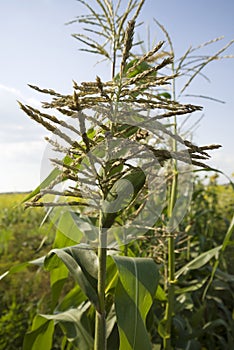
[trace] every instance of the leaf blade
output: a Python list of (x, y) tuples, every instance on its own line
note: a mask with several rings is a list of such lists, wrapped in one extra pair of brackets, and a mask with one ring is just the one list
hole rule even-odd
[(81, 288), (84, 293), (94, 305), (97, 309), (99, 306), (99, 302), (97, 292), (97, 257), (95, 253), (90, 248), (83, 245), (78, 245), (74, 246), (60, 249), (55, 249), (51, 250), (49, 254), (45, 260), (45, 267), (49, 270), (59, 267), (60, 262), (63, 262), (74, 278), (77, 283)]
[(175, 277), (177, 278), (181, 275), (186, 273), (191, 270), (198, 269), (203, 266), (207, 263), (215, 256), (218, 254), (222, 247), (223, 246), (219, 246), (212, 249), (201, 254), (197, 257), (184, 266), (176, 272)]
[[(158, 272), (156, 264), (152, 259), (136, 258), (123, 257), (119, 256), (114, 256), (113, 258), (117, 266), (119, 274), (119, 280), (116, 288), (115, 299), (115, 304), (120, 340), (120, 350), (130, 350), (151, 349), (151, 346), (145, 324), (147, 315), (151, 307), (158, 284)], [(126, 316), (126, 310), (131, 316), (131, 323)]]

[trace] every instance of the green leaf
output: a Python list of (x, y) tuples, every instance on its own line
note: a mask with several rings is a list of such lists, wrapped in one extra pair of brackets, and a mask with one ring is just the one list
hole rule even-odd
[(65, 311), (72, 308), (77, 307), (83, 302), (87, 300), (87, 296), (83, 293), (80, 287), (81, 286), (75, 285), (75, 287), (70, 290), (63, 299), (56, 309), (56, 310), (61, 311)]
[(45, 259), (45, 267), (49, 270), (51, 270), (58, 267), (61, 261), (64, 263), (84, 293), (95, 306), (97, 309), (98, 307), (97, 282), (97, 257), (93, 250), (90, 249), (89, 246), (83, 245), (76, 245), (78, 246), (69, 247), (61, 249), (53, 249)]
[(107, 338), (108, 338), (113, 330), (114, 327), (116, 323), (116, 315), (114, 305), (114, 303), (111, 307), (111, 308), (106, 318), (106, 334)]
[(230, 177), (228, 177), (225, 173), (220, 170), (213, 168), (202, 168), (204, 169), (199, 169), (193, 170), (194, 173), (199, 172), (212, 172), (219, 173), (225, 177), (226, 177), (226, 178), (229, 182), (229, 183), (234, 191), (234, 184)]
[[(76, 245), (77, 242), (73, 240), (67, 236), (59, 229), (60, 227), (60, 220), (58, 224), (57, 222), (58, 229), (56, 230), (56, 234), (55, 239), (53, 244), (53, 248), (64, 248), (69, 246), (73, 246)], [(63, 217), (61, 214), (61, 219), (63, 222)]]
[(63, 287), (65, 282), (66, 282), (68, 275), (68, 271), (65, 265), (62, 265), (57, 268), (53, 269), (50, 273), (50, 277), (51, 293), (52, 297), (51, 306), (51, 310), (55, 310), (54, 309), (56, 306), (58, 301)]
[(212, 331), (212, 335), (213, 333), (215, 328), (222, 326), (226, 328), (227, 329), (229, 328), (228, 324), (225, 321), (225, 320), (219, 318), (219, 319), (214, 320), (207, 323), (203, 326), (203, 329), (207, 331), (206, 332)]
[[(148, 64), (148, 63), (144, 61), (137, 65), (136, 66), (133, 71), (128, 72), (128, 70), (134, 66), (139, 60), (140, 59), (133, 59), (127, 64), (124, 70), (124, 72), (127, 78), (131, 78), (136, 76), (139, 74), (144, 72), (145, 71), (146, 71), (153, 67), (152, 66)], [(120, 76), (118, 73), (115, 77), (115, 80), (119, 80)], [(156, 76), (156, 72), (154, 72), (150, 74), (153, 76)]]
[(51, 350), (52, 346), (53, 334), (55, 325), (59, 324), (63, 331), (68, 341), (72, 343), (75, 349), (89, 350), (93, 349), (93, 339), (91, 334), (89, 325), (86, 314), (88, 309), (90, 308), (91, 303), (86, 303), (75, 309), (74, 308), (54, 315), (37, 315), (34, 319), (31, 331), (27, 333), (25, 337), (23, 350), (36, 350), (40, 349), (47, 350)]
[(167, 92), (164, 92), (157, 95), (157, 96), (166, 98), (167, 99), (171, 99), (171, 94)]
[(167, 297), (165, 292), (160, 285), (158, 285), (155, 296), (155, 299), (162, 301), (167, 301)]
[[(60, 232), (66, 237), (70, 240), (71, 240), (72, 244), (80, 243), (81, 240), (83, 236), (83, 234), (79, 228), (74, 220), (72, 213), (73, 212), (66, 211), (61, 213), (59, 221), (57, 227)], [(59, 247), (64, 247), (69, 245), (71, 244), (67, 244), (65, 245)], [(61, 210), (58, 211), (61, 212)]]
[(19, 272), (27, 268), (25, 267), (28, 267), (29, 263), (28, 262), (24, 263), (18, 264), (12, 267), (7, 271), (0, 276), (0, 281), (8, 275), (11, 274)]
[[(223, 253), (229, 244), (231, 239), (232, 234), (234, 230), (234, 214), (232, 218), (232, 219), (226, 234), (221, 247), (221, 253)], [(214, 264), (211, 274), (210, 279), (204, 291), (203, 295), (203, 299), (204, 299), (207, 292), (213, 280), (217, 269), (219, 265), (220, 259), (217, 259), (215, 263)]]
[(74, 223), (79, 229), (86, 238), (87, 241), (96, 241), (98, 238), (98, 227), (96, 227), (96, 218), (92, 218), (87, 216), (83, 216), (76, 212), (71, 212), (72, 220), (73, 218)]
[(29, 266), (32, 265), (36, 265), (40, 267), (42, 267), (43, 266), (45, 257), (41, 257), (41, 258), (36, 259), (29, 262), (25, 262), (23, 263), (17, 264), (13, 266), (7, 271), (0, 276), (0, 280), (7, 276), (7, 275), (14, 274), (20, 272), (24, 270)]
[(227, 273), (223, 271), (218, 268), (217, 267), (216, 274), (217, 278), (219, 278), (219, 279), (224, 281), (225, 282), (234, 282), (234, 275), (232, 274)]
[(31, 199), (35, 196), (40, 193), (40, 190), (46, 188), (52, 181), (56, 179), (56, 178), (60, 173), (61, 171), (57, 168), (56, 168), (51, 171), (51, 172), (41, 184), (29, 194), (26, 196), (22, 202), (23, 203), (24, 203)]
[[(55, 210), (54, 214), (54, 218), (57, 222), (57, 217), (59, 217), (59, 222), (58, 220), (57, 227), (56, 236), (53, 244), (53, 248), (62, 248), (66, 247), (71, 246), (77, 243), (73, 238), (79, 240), (79, 232), (76, 231), (76, 228), (73, 228), (74, 223), (69, 212), (62, 212), (59, 207), (59, 210)], [(67, 279), (68, 275), (68, 271), (65, 265), (61, 262), (57, 267), (51, 270), (50, 275), (50, 280), (52, 299), (51, 309), (54, 310), (60, 296), (63, 286)], [(65, 224), (67, 219), (67, 225)]]
[(120, 133), (123, 138), (128, 138), (136, 133), (139, 129), (139, 127), (137, 126), (126, 124), (118, 124), (117, 122), (116, 129), (117, 127), (117, 132)]
[[(90, 307), (90, 303), (85, 304), (76, 309), (71, 309), (64, 312), (53, 315), (40, 315), (49, 320), (54, 320), (56, 324), (58, 323), (62, 329), (68, 340), (70, 342), (78, 349), (87, 350), (92, 350), (94, 342), (90, 330), (89, 324), (87, 321), (87, 312)], [(37, 349), (44, 349), (41, 347)]]
[(158, 332), (161, 337), (161, 338), (166, 339), (168, 337), (168, 333), (166, 329), (167, 320), (165, 318), (161, 320), (158, 325)]
[(36, 350), (40, 349), (47, 350), (51, 350), (52, 346), (53, 337), (54, 329), (54, 324), (53, 320), (48, 320), (43, 317), (39, 315), (38, 315), (33, 319), (32, 329), (30, 332), (26, 333), (23, 344), (23, 350)]
[(232, 218), (232, 219), (226, 234), (222, 245), (221, 251), (224, 252), (229, 243), (231, 239), (232, 234), (234, 230), (234, 214)]
[(182, 294), (198, 290), (199, 289), (205, 284), (208, 278), (207, 275), (205, 278), (199, 281), (195, 280), (197, 281), (191, 281), (194, 283), (191, 283), (190, 281), (189, 286), (188, 286), (181, 288), (175, 290), (175, 294)]
[(96, 132), (94, 128), (93, 127), (89, 129), (88, 128), (87, 135), (89, 139), (93, 139), (96, 134)]
[(185, 274), (189, 271), (192, 270), (201, 268), (203, 266), (209, 262), (213, 257), (217, 256), (222, 246), (219, 246), (201, 254), (197, 257), (184, 266), (176, 272), (175, 276), (177, 279), (180, 275)]
[(152, 259), (140, 258), (133, 258), (117, 256), (112, 256), (117, 266), (119, 274), (119, 280), (116, 288), (115, 299), (115, 304), (120, 340), (120, 350), (143, 350), (151, 349), (151, 345), (145, 324), (147, 315), (151, 307), (158, 284), (159, 275), (158, 274), (157, 266)]
[[(54, 168), (46, 178), (42, 181), (40, 185), (24, 198), (25, 199), (21, 202), (24, 203), (31, 199), (38, 194), (39, 194), (41, 189), (44, 189), (50, 185), (52, 181), (53, 181), (61, 174), (61, 170), (57, 169), (59, 168)], [(70, 165), (69, 164), (73, 161), (72, 160), (69, 156), (66, 155), (63, 159), (64, 164)]]
[(111, 290), (115, 289), (118, 279), (118, 273), (115, 262), (114, 261), (110, 255), (107, 256), (106, 269), (106, 285), (105, 292), (106, 294), (110, 292), (111, 292)]
[(137, 167), (129, 172), (129, 173), (117, 181), (115, 183), (112, 187), (107, 196), (103, 204), (103, 222), (102, 227), (106, 228), (110, 228), (114, 222), (115, 219), (120, 211), (122, 210), (132, 202), (143, 187), (145, 183), (146, 178), (145, 174), (141, 169)]

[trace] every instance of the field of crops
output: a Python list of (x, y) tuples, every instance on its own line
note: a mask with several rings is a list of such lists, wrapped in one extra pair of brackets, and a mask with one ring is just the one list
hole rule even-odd
[[(21, 349), (24, 335), (29, 328), (35, 314), (39, 312), (50, 312), (50, 306), (51, 296), (48, 273), (34, 267), (30, 267), (26, 270), (4, 278), (0, 283), (0, 349), (16, 350)], [(24, 210), (23, 206), (19, 204), (26, 194), (0, 194), (0, 274), (2, 274), (12, 266), (34, 259), (47, 253), (51, 248), (55, 233), (54, 229), (48, 221), (41, 227), (39, 226), (44, 216), (43, 209), (30, 209)], [(219, 278), (214, 281), (206, 306), (197, 304), (200, 290), (186, 294), (186, 306), (183, 305), (184, 310), (180, 311), (180, 317), (188, 317), (190, 308), (196, 308), (197, 312), (193, 314), (193, 326), (199, 330), (205, 321), (201, 319), (205, 314), (207, 318), (206, 323), (208, 328), (207, 333), (202, 335), (204, 344), (203, 349), (211, 349), (207, 344), (216, 337), (224, 342), (230, 342), (233, 335), (233, 317), (234, 277), (232, 276), (234, 259), (233, 254), (233, 247), (229, 247), (225, 252), (222, 269), (226, 272), (219, 272)], [(219, 186), (211, 179), (207, 187), (198, 180), (194, 191), (193, 208), (185, 219), (185, 227), (192, 219), (193, 223), (193, 232), (189, 235), (194, 238), (189, 243), (199, 242), (198, 246), (201, 251), (222, 243), (233, 213), (234, 197), (231, 185)], [(143, 242), (138, 248), (138, 254), (148, 255), (152, 256), (153, 242)], [(202, 276), (206, 276), (205, 267), (193, 272), (192, 279), (200, 281)], [(183, 254), (188, 254), (188, 248), (194, 254), (192, 247), (187, 244)], [(157, 336), (156, 331), (151, 330), (152, 338)], [(53, 349), (59, 348), (55, 341)], [(59, 340), (60, 333), (58, 330), (57, 336)], [(72, 280), (68, 284), (72, 285)], [(181, 299), (181, 309), (183, 303)], [(160, 304), (156, 309), (160, 309)]]
[[(25, 210), (20, 203), (25, 196), (25, 193), (12, 193), (10, 194), (0, 194), (0, 275), (7, 271), (10, 267), (35, 258), (44, 251), (50, 250), (53, 233), (53, 229), (47, 224), (40, 228), (40, 224), (44, 215), (44, 210)], [(0, 287), (0, 349), (21, 349), (24, 334), (28, 328), (35, 313), (40, 306), (41, 301), (49, 296), (49, 276), (31, 268), (24, 271), (20, 272), (12, 276), (8, 276), (1, 280)], [(43, 241), (43, 247), (40, 246)]]

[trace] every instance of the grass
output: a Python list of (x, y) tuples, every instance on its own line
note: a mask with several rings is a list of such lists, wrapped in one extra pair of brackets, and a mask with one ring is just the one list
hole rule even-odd
[(7, 208), (9, 209), (16, 205), (20, 203), (27, 194), (28, 193), (22, 192), (10, 193), (10, 192), (8, 193), (0, 193), (0, 209), (2, 212), (2, 209)]

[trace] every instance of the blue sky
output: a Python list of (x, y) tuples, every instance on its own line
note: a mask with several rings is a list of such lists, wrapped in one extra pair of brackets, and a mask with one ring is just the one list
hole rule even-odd
[[(79, 45), (77, 41), (70, 36), (78, 31), (77, 25), (64, 26), (66, 22), (83, 13), (83, 7), (76, 0), (9, 0), (0, 2), (0, 42), (1, 46), (0, 57), (0, 153), (1, 161), (0, 184), (0, 192), (31, 190), (40, 182), (41, 161), (46, 144), (44, 140), (46, 133), (42, 127), (36, 124), (20, 111), (16, 99), (39, 107), (39, 101), (44, 97), (27, 87), (29, 83), (45, 88), (50, 88), (65, 93), (72, 93), (72, 78), (78, 82), (94, 80), (98, 73), (104, 80), (110, 78), (109, 70), (103, 65), (94, 65), (96, 57), (78, 51)], [(152, 19), (154, 17), (162, 23), (171, 35), (177, 57), (181, 56), (189, 46), (196, 46), (211, 39), (224, 35), (223, 40), (205, 49), (203, 53), (213, 53), (234, 38), (234, 23), (233, 19), (234, 7), (234, 0), (199, 0), (195, 1), (177, 0), (147, 0), (140, 17), (145, 23), (141, 28), (141, 34), (144, 38), (147, 25), (151, 27), (151, 38), (157, 41), (162, 39), (162, 35)], [(234, 171), (233, 153), (234, 145), (234, 58), (212, 62), (203, 72), (211, 79), (210, 83), (200, 78), (193, 84), (187, 93), (191, 94), (208, 95), (227, 102), (223, 104), (195, 98), (184, 97), (183, 102), (200, 104), (204, 106), (204, 117), (194, 135), (194, 141), (199, 144), (219, 143), (223, 145), (222, 149), (212, 152), (213, 157), (209, 164), (222, 170), (230, 176)], [(234, 54), (234, 45), (227, 50), (226, 54)], [(195, 115), (194, 120), (200, 117)]]

